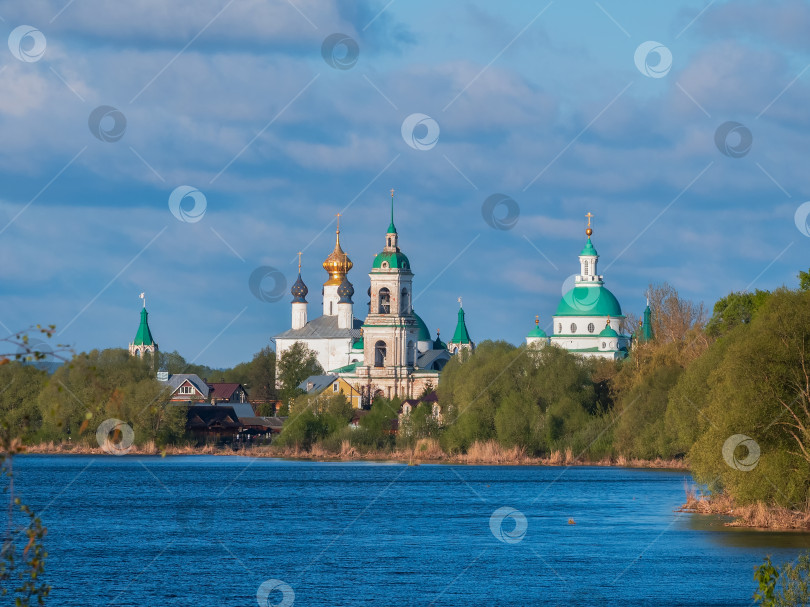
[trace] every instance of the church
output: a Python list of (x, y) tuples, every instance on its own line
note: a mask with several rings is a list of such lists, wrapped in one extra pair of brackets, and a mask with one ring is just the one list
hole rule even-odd
[(409, 260), (399, 245), (399, 236), (394, 223), (394, 198), (392, 189), (390, 223), (386, 231), (384, 249), (374, 258), (369, 276), (369, 310), (365, 321), (354, 318), (353, 307), (355, 290), (347, 275), (354, 265), (341, 247), (339, 223), (336, 232), (335, 248), (322, 264), (329, 276), (323, 287), (322, 316), (308, 320), (306, 296), (309, 292), (301, 276), (299, 259), (299, 275), (292, 287), (292, 328), (274, 337), (278, 356), (298, 342), (316, 353), (318, 361), (327, 373), (339, 375), (363, 396), (364, 402), (369, 403), (376, 396), (411, 398), (418, 396), (424, 389), (438, 385), (440, 371), (453, 355), (465, 350), (473, 350), (475, 346), (469, 335), (463, 307), (459, 307), (456, 330), (450, 343), (445, 345), (438, 334), (434, 340), (424, 321), (413, 309), (413, 274)]
[[(618, 300), (604, 285), (604, 277), (598, 274), (597, 267), (599, 256), (591, 240), (593, 232), (591, 225), (592, 213), (587, 213), (588, 223), (585, 231), (587, 240), (579, 256), (579, 274), (575, 275), (574, 286), (562, 296), (553, 319), (552, 335), (548, 336), (539, 325), (539, 316), (535, 321), (535, 326), (526, 337), (527, 345), (537, 347), (552, 344), (586, 357), (610, 359), (626, 358), (633, 336), (620, 333), (621, 321), (625, 318)], [(642, 323), (636, 336), (639, 341), (652, 338), (651, 313), (648, 302)]]

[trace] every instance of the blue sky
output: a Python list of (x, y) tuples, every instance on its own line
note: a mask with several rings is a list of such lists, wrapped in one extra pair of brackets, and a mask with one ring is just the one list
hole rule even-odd
[[(57, 340), (81, 350), (127, 345), (137, 331), (140, 292), (146, 291), (151, 327), (160, 347), (212, 366), (229, 366), (248, 359), (290, 324), (290, 295), (268, 302), (255, 298), (248, 281), (258, 267), (276, 268), (291, 286), (300, 249), (312, 316), (320, 313), (321, 262), (334, 246), (335, 213), (342, 212), (341, 241), (354, 264), (355, 315), (364, 317), (371, 259), (383, 246), (391, 187), (396, 189), (396, 225), (415, 274), (415, 308), (431, 328), (449, 338), (461, 295), (473, 339), (522, 340), (538, 313), (548, 327), (566, 278), (577, 271), (586, 212), (592, 212), (601, 271), (626, 312), (641, 313), (647, 284), (668, 281), (685, 296), (709, 305), (730, 291), (796, 285), (796, 273), (807, 268), (810, 240), (795, 224), (797, 208), (810, 198), (810, 172), (806, 171), (810, 82), (810, 4), (798, 1), (597, 2), (367, 2), (207, 0), (197, 2), (54, 0), (0, 4), (0, 33), (13, 42), (0, 48), (0, 329), (10, 332), (38, 323), (57, 325)], [(198, 189), (206, 199), (200, 220), (184, 223), (169, 211), (169, 195), (181, 185)], [(494, 229), (482, 217), (482, 204), (493, 193), (513, 198), (520, 214), (510, 229)], [(405, 119), (420, 112), (438, 125), (436, 145), (410, 146), (401, 133)], [(338, 70), (322, 56), (323, 41), (338, 32), (355, 42), (359, 54)], [(658, 54), (636, 65), (635, 52), (646, 41), (657, 41), (672, 54), (671, 68), (657, 75)], [(723, 154), (715, 141), (718, 128), (730, 121), (740, 124), (723, 140), (732, 153)], [(44, 53), (30, 34), (17, 43), (23, 24), (42, 33)], [(95, 128), (88, 121), (98, 106), (115, 108)], [(750, 133), (752, 145), (734, 156), (742, 134)], [(422, 125), (413, 132), (418, 141), (427, 134)]]

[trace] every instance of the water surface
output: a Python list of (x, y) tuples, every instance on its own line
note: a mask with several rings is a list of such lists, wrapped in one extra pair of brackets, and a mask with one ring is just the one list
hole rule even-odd
[[(594, 467), (529, 467), (324, 463), (205, 456), (167, 457), (24, 456), (15, 459), (18, 494), (40, 513), (47, 528), (47, 581), (53, 586), (48, 605), (255, 606), (257, 589), (267, 580), (282, 580), (295, 591), (294, 605), (674, 605), (750, 605), (755, 586), (752, 571), (768, 553), (777, 561), (792, 559), (810, 544), (809, 534), (785, 534), (724, 528), (721, 519), (673, 512), (684, 500), (684, 472)], [(495, 527), (503, 541), (490, 530), (492, 513), (505, 506), (518, 512)], [(514, 524), (522, 513), (526, 522), (525, 535)], [(269, 604), (281, 602), (281, 591), (274, 591)]]

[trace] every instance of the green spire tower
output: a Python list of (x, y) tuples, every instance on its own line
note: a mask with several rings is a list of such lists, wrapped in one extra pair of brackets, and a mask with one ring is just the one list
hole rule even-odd
[(140, 297), (143, 301), (143, 306), (140, 316), (140, 324), (134, 340), (129, 345), (129, 351), (131, 355), (141, 357), (147, 352), (154, 354), (158, 351), (158, 345), (153, 338), (148, 323), (148, 313), (145, 306), (145, 293), (141, 293)]
[(459, 307), (457, 323), (452, 339), (448, 344), (448, 349), (453, 355), (462, 350), (474, 350), (475, 344), (470, 338), (465, 319), (465, 313), (462, 304), (462, 298), (458, 297)]

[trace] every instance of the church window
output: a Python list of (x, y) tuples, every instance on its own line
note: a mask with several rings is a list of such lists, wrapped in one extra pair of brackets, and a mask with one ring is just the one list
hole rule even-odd
[(376, 342), (375, 347), (375, 367), (383, 367), (385, 362), (386, 354), (386, 345), (384, 341), (381, 340)]
[(329, 315), (333, 315), (333, 303), (331, 300), (329, 303)]
[(378, 301), (378, 313), (382, 314), (386, 314), (390, 313), (390, 291), (384, 287), (379, 290)]
[(389, 264), (387, 261), (383, 261), (381, 264), (381, 268), (383, 269), (387, 269), (389, 268)]
[(387, 244), (390, 248), (391, 244), (391, 240), (390, 236), (387, 240)]
[(415, 349), (414, 342), (409, 340), (407, 346), (407, 365), (413, 365), (414, 363), (415, 353)]
[(409, 307), (409, 295), (407, 289), (402, 288), (401, 294), (400, 307), (401, 305), (400, 312), (402, 314), (407, 314)]
[(589, 323), (588, 326), (588, 330), (591, 334), (592, 333), (595, 331), (595, 327), (593, 323)]
[(584, 263), (584, 275), (588, 275), (588, 265), (589, 265), (587, 260), (585, 260)]
[(570, 328), (571, 334), (576, 333), (577, 329), (577, 325), (575, 323), (571, 323)]
[(602, 349), (606, 349), (606, 342), (602, 342)]
[(562, 333), (562, 324), (560, 323), (558, 323), (557, 333), (560, 334)]

